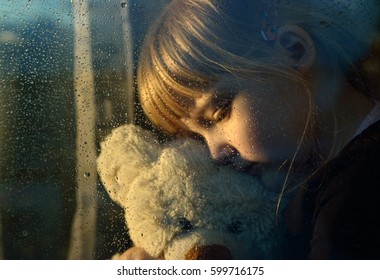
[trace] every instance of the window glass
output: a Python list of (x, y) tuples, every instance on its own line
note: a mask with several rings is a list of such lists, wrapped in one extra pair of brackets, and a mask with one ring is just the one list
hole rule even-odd
[[(100, 151), (100, 143), (112, 130), (126, 123), (135, 123), (149, 129), (154, 129), (144, 114), (137, 98), (137, 65), (147, 31), (169, 0), (1, 0), (0, 5), (0, 259), (107, 259), (117, 252), (123, 252), (132, 245), (125, 223), (123, 209), (111, 199), (98, 177), (95, 160)], [(188, 87), (190, 94), (195, 87), (204, 94), (202, 79), (208, 75), (215, 83), (215, 74), (223, 73), (223, 78), (207, 89), (214, 94), (207, 105), (214, 110), (204, 110), (201, 104), (198, 111), (204, 114), (193, 123), (186, 123), (191, 135), (208, 146), (212, 155), (224, 129), (213, 129), (233, 114), (241, 117), (227, 128), (234, 132), (225, 137), (235, 139), (237, 129), (253, 132), (256, 116), (264, 118), (260, 111), (255, 109), (257, 104), (271, 110), (265, 117), (265, 121), (270, 120), (275, 128), (260, 140), (264, 145), (284, 136), (285, 142), (294, 140), (293, 135), (285, 133), (283, 127), (289, 119), (278, 117), (278, 108), (293, 101), (287, 94), (281, 101), (276, 95), (269, 96), (273, 87), (284, 93), (300, 93), (288, 89), (293, 85), (298, 91), (309, 77), (293, 75), (296, 86), (283, 77), (281, 56), (275, 56), (267, 50), (280, 46), (273, 43), (279, 31), (276, 20), (287, 20), (283, 14), (278, 18), (277, 11), (269, 9), (255, 18), (260, 29), (254, 33), (246, 32), (247, 25), (231, 27), (243, 17), (253, 17), (236, 1), (227, 1), (231, 7), (231, 26), (225, 27), (223, 20), (211, 18), (208, 24), (217, 28), (210, 41), (202, 41), (195, 26), (188, 38), (174, 47), (172, 57), (168, 55), (159, 61), (169, 77), (181, 89)], [(347, 43), (344, 48), (334, 42), (335, 53), (328, 51), (324, 44), (336, 39), (335, 33), (326, 33), (326, 41), (316, 41), (326, 60), (318, 62), (319, 71), (331, 58), (353, 88), (365, 91), (374, 99), (379, 99), (380, 87), (380, 39), (372, 44), (370, 56), (357, 62), (359, 52), (363, 56), (362, 39), (351, 41), (346, 32), (338, 28), (339, 39)], [(284, 53), (292, 54), (286, 62), (292, 61), (291, 71), (301, 71), (305, 65), (300, 59), (305, 52), (303, 45), (307, 39), (293, 45), (295, 38), (290, 36), (280, 42)], [(342, 14), (339, 10), (319, 8), (308, 12), (314, 15), (321, 11), (325, 12), (323, 19), (311, 23), (308, 16), (301, 18), (307, 26), (315, 24), (322, 34), (331, 27), (335, 15)], [(341, 77), (334, 76), (335, 70), (323, 75), (326, 88), (341, 87)], [(251, 162), (258, 153), (252, 150), (254, 136), (246, 139), (244, 152)], [(180, 68), (176, 61), (169, 61), (173, 57), (194, 67), (200, 73), (196, 78), (185, 66), (177, 73), (171, 70)], [(289, 110), (286, 114), (293, 116), (294, 124), (316, 116), (315, 111), (303, 118)], [(235, 159), (243, 153), (228, 146), (220, 154), (230, 153)], [(241, 223), (239, 219), (228, 225), (231, 232), (240, 232)], [(239, 44), (243, 45), (255, 35), (255, 48), (241, 49)], [(353, 22), (346, 22), (359, 38), (366, 28), (356, 28)], [(263, 75), (247, 82), (249, 74), (257, 74), (256, 69), (265, 70)], [(330, 96), (319, 102), (326, 107), (335, 103)], [(234, 36), (233, 40), (219, 40), (231, 29)], [(180, 219), (184, 230), (191, 228), (191, 221)], [(267, 77), (274, 72), (277, 84), (268, 82)], [(253, 89), (259, 98), (246, 102)], [(355, 72), (347, 61), (347, 57), (355, 59)], [(276, 71), (266, 73), (265, 63), (270, 64)], [(211, 50), (210, 45), (218, 50), (205, 58), (204, 54)], [(183, 57), (176, 57), (178, 49), (187, 51)], [(302, 126), (302, 140), (310, 137)], [(269, 172), (265, 179), (278, 185), (270, 176), (274, 174)], [(328, 81), (333, 77), (340, 81), (332, 86)], [(256, 167), (246, 166), (239, 171), (251, 169), (255, 172)], [(288, 178), (289, 173), (279, 173), (281, 179)], [(296, 159), (288, 156), (283, 165)], [(276, 150), (277, 146), (272, 149), (282, 155), (282, 146)], [(297, 151), (303, 147), (297, 137)], [(262, 127), (260, 137), (269, 131)], [(336, 53), (345, 53), (337, 61)], [(208, 138), (213, 132), (215, 137), (213, 142)], [(215, 159), (219, 164), (226, 164), (223, 160)], [(177, 92), (168, 90), (169, 96)], [(221, 92), (222, 98), (214, 98)], [(162, 120), (162, 126), (169, 125)], [(289, 151), (295, 148), (289, 144)]]
[[(95, 120), (93, 134), (98, 152), (99, 141), (115, 127), (128, 121), (131, 113), (126, 96), (134, 94), (126, 91), (134, 90), (134, 80), (135, 62), (147, 27), (165, 1), (148, 1), (92, 0), (86, 1), (64, 0), (31, 0), (25, 1), (7, 0), (0, 3), (0, 239), (0, 258), (9, 259), (67, 259), (69, 254), (71, 231), (78, 203), (76, 198), (77, 184), (77, 138), (82, 132), (77, 125), (75, 69), (78, 47), (75, 43), (75, 30), (81, 27), (81, 22), (75, 22), (74, 2), (89, 3), (87, 12), (90, 38), (91, 68), (81, 70), (92, 71), (94, 92)], [(129, 245), (120, 207), (111, 202), (101, 185), (92, 186), (97, 193), (96, 241), (93, 258), (105, 259)], [(135, 118), (143, 120), (137, 112)], [(124, 57), (129, 57), (130, 62), (125, 62)], [(82, 174), (92, 176), (97, 174)]]

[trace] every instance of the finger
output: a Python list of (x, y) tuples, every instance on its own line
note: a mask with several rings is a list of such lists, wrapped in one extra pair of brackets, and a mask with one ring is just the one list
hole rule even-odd
[(120, 255), (119, 258), (121, 260), (153, 260), (156, 259), (149, 254), (143, 249), (138, 247), (132, 247)]

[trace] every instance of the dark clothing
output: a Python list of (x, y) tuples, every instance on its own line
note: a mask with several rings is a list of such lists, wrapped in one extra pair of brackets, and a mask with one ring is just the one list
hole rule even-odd
[(380, 259), (380, 120), (372, 125), (351, 141), (339, 155), (312, 177), (307, 186), (298, 189), (286, 210), (286, 219), (289, 232), (288, 246), (289, 258), (296, 259)]

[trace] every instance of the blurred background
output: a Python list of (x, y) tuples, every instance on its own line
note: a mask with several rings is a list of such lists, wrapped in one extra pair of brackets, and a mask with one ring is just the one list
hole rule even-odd
[[(0, 5), (0, 259), (66, 259), (73, 258), (106, 259), (130, 246), (127, 230), (124, 226), (122, 209), (112, 203), (97, 179), (93, 161), (98, 151), (100, 140), (114, 128), (126, 122), (133, 121), (144, 124), (144, 119), (134, 98), (135, 91), (134, 82), (135, 64), (147, 27), (167, 1), (128, 0), (1, 0)], [(84, 234), (74, 223), (86, 224), (89, 234)], [(90, 189), (90, 203), (85, 205), (81, 195), (85, 196)], [(89, 169), (83, 171), (81, 166), (88, 160)], [(80, 118), (85, 118), (91, 123), (81, 123)], [(93, 141), (94, 145), (86, 148), (88, 141)], [(89, 101), (82, 110), (80, 103)]]

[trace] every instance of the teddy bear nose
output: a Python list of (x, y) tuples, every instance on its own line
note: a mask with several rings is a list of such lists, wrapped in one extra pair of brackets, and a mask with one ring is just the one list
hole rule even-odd
[(192, 248), (186, 253), (185, 258), (187, 260), (231, 260), (232, 256), (230, 252), (225, 246), (216, 244), (212, 244), (214, 245), (210, 245), (196, 246)]

